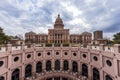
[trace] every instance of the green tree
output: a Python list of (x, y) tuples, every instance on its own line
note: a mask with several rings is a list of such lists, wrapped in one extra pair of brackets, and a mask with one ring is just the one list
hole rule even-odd
[(4, 33), (2, 28), (0, 26), (0, 44), (6, 44), (10, 39), (11, 38), (7, 35), (4, 34), (6, 33)]
[(115, 34), (113, 39), (114, 41), (114, 43), (119, 44), (120, 44), (120, 32)]

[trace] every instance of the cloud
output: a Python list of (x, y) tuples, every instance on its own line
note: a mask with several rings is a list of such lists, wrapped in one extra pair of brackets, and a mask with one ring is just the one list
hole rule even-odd
[(119, 24), (120, 18), (120, 4), (119, 6), (120, 0), (113, 0), (115, 1), (109, 0), (63, 0), (65, 1), (55, 0), (1, 0), (0, 5), (0, 26), (5, 29), (4, 30), (7, 34), (12, 35), (20, 34), (24, 35), (24, 33), (29, 31), (33, 31), (37, 33), (45, 33), (47, 34), (49, 28), (53, 28), (54, 23), (58, 13), (60, 13), (65, 25), (65, 28), (69, 28), (70, 29), (70, 33), (81, 33), (85, 31), (94, 32), (92, 31), (99, 30), (103, 30), (106, 37), (107, 36), (109, 35), (110, 37), (117, 32), (119, 32), (120, 30), (119, 25), (120, 27), (120, 22)]

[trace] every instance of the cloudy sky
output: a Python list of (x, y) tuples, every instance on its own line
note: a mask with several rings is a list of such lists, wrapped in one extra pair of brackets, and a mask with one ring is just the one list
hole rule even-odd
[(110, 37), (117, 32), (120, 32), (120, 0), (0, 0), (0, 25), (4, 30), (5, 33), (11, 35), (16, 35), (20, 34), (24, 35), (25, 32), (33, 31), (37, 33), (48, 33), (48, 29), (53, 27), (55, 20), (58, 14), (59, 13), (64, 22), (65, 28), (69, 28), (70, 29), (70, 33), (81, 33), (85, 31), (92, 32), (96, 30), (103, 30), (104, 32), (104, 37)]

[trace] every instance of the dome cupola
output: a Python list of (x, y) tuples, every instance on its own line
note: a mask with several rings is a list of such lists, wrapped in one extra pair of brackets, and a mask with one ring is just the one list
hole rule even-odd
[(62, 19), (60, 18), (60, 14), (58, 14), (58, 16), (55, 22), (54, 27), (55, 28), (59, 28), (63, 29), (64, 25)]

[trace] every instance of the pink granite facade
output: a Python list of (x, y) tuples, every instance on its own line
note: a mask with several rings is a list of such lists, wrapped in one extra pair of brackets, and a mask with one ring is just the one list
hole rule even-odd
[(89, 45), (85, 48), (78, 44), (75, 45), (71, 44), (68, 46), (63, 46), (62, 43), (60, 47), (56, 47), (53, 45), (50, 47), (45, 46), (45, 44), (37, 45), (35, 45), (35, 44), (28, 47), (27, 45), (17, 46), (11, 46), (11, 44), (9, 44), (5, 47), (1, 47), (0, 50), (0, 80), (120, 80), (120, 45), (116, 44), (113, 46), (107, 46), (103, 45), (95, 46)]

